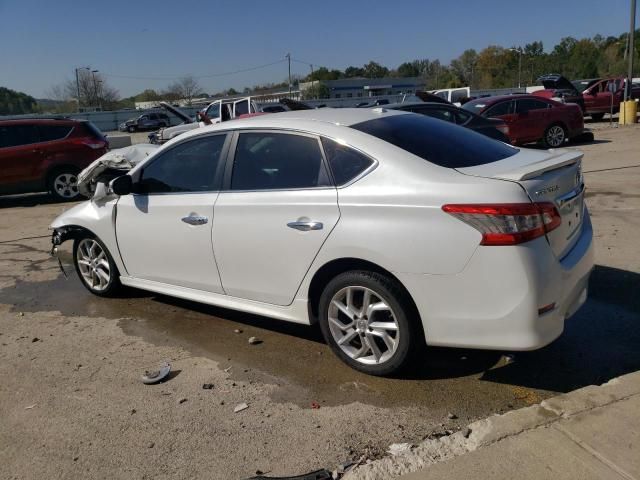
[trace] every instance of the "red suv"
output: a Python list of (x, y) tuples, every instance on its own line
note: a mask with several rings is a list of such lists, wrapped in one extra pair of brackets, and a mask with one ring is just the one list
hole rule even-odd
[(39, 119), (0, 120), (0, 194), (10, 194), (45, 191), (49, 191), (56, 199), (69, 200), (77, 198), (79, 194), (77, 187), (77, 174), (93, 161), (108, 151), (108, 143), (104, 135), (89, 121), (65, 119)]
[(508, 125), (508, 135), (511, 143), (520, 145), (528, 143), (541, 141), (549, 148), (561, 147), (566, 141), (584, 134), (584, 124), (582, 111), (579, 105), (571, 103), (566, 104), (530, 95), (510, 95), (481, 98), (465, 103), (462, 108), (488, 118), (500, 118)]

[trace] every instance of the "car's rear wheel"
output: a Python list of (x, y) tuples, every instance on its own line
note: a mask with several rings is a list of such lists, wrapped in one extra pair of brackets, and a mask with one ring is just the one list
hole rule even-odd
[(560, 124), (553, 124), (547, 128), (544, 134), (543, 141), (546, 147), (553, 148), (558, 148), (562, 146), (567, 138), (567, 132), (564, 126)]
[(353, 368), (372, 375), (390, 375), (396, 373), (405, 367), (417, 347), (424, 344), (423, 335), (415, 311), (404, 290), (395, 280), (379, 273), (364, 271), (349, 271), (339, 275), (329, 282), (321, 295), (319, 309), (319, 321), (323, 336), (336, 355)]
[(599, 122), (600, 121), (604, 118), (604, 113), (600, 112), (602, 113), (594, 113), (590, 114), (591, 117), (593, 121)]
[(80, 193), (78, 189), (78, 177), (77, 179), (78, 170), (71, 167), (56, 170), (49, 175), (47, 189), (57, 200), (68, 201), (80, 199)]
[(127, 131), (130, 133), (134, 133), (136, 131), (136, 127), (131, 125), (127, 127)]
[(114, 261), (105, 246), (97, 237), (88, 234), (84, 236), (76, 239), (73, 246), (73, 258), (76, 271), (84, 286), (92, 293), (97, 295), (106, 297), (113, 296), (122, 288), (119, 278), (119, 273)]

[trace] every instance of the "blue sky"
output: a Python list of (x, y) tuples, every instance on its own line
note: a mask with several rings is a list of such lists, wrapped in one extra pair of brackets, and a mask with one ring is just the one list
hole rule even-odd
[[(416, 58), (440, 59), (447, 63), (467, 48), (481, 49), (488, 45), (516, 46), (540, 39), (548, 50), (563, 36), (617, 35), (629, 29), (629, 0), (538, 0), (534, 1), (494, 0), (409, 0), (379, 1), (375, 0), (217, 1), (161, 0), (141, 1), (0, 0), (0, 84), (41, 98), (50, 86), (72, 78), (74, 67), (89, 65), (107, 75), (107, 81), (126, 97), (147, 88), (163, 89), (175, 78), (185, 74), (200, 76), (234, 71), (282, 60), (288, 51), (294, 59), (340, 69), (374, 60), (391, 67)], [(285, 80), (288, 66), (283, 62), (266, 68), (230, 75), (198, 79), (207, 92)], [(292, 73), (307, 74), (309, 65), (293, 62)], [(156, 79), (141, 79), (124, 77), (160, 77)]]

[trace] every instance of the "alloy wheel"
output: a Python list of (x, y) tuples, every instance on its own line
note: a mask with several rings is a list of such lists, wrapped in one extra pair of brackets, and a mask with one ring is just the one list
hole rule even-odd
[(61, 173), (55, 177), (53, 183), (54, 193), (61, 198), (67, 199), (71, 199), (79, 195), (78, 184), (78, 180), (76, 174), (66, 173)]
[(76, 259), (79, 271), (85, 282), (92, 290), (99, 291), (105, 290), (109, 285), (111, 278), (111, 270), (108, 257), (105, 251), (97, 241), (91, 238), (85, 238), (79, 242), (76, 254)]
[(546, 139), (548, 144), (552, 147), (557, 147), (561, 146), (564, 142), (565, 138), (565, 133), (563, 127), (556, 125), (549, 128), (547, 132)]
[(389, 304), (380, 294), (368, 288), (359, 286), (348, 286), (338, 291), (331, 300), (328, 310), (328, 323), (331, 334), (337, 345), (344, 353), (357, 362), (368, 365), (375, 364), (381, 364), (389, 360), (395, 353), (399, 345), (400, 331), (396, 316)]

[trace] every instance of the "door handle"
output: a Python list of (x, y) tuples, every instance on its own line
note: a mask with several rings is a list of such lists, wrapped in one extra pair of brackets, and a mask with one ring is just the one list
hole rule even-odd
[(192, 215), (188, 215), (190, 216), (183, 217), (181, 220), (186, 223), (192, 225), (203, 225), (207, 223), (208, 223), (208, 218), (204, 216)]
[(287, 227), (302, 231), (320, 230), (323, 229), (323, 223), (319, 222), (306, 221), (296, 221), (287, 223)]

